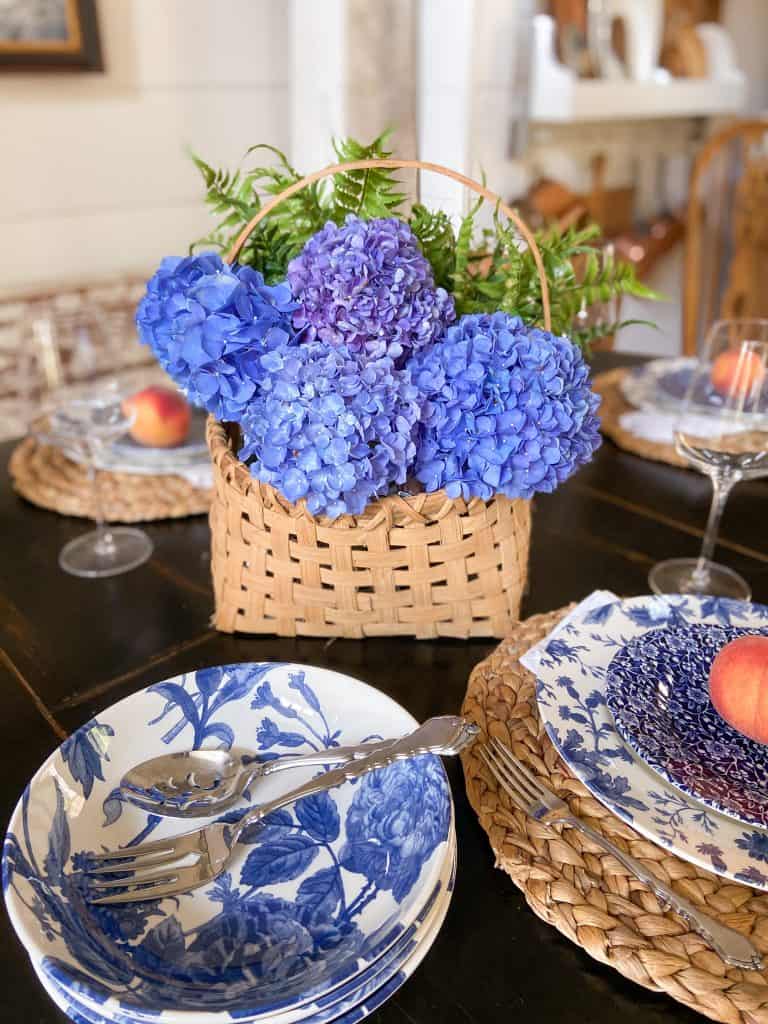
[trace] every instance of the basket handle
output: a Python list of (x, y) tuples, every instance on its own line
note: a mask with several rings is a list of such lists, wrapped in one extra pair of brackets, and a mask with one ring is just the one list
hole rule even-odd
[(551, 330), (551, 317), (548, 285), (541, 254), (532, 232), (518, 214), (496, 194), (471, 178), (444, 166), (426, 161), (376, 158), (331, 165), (305, 176), (265, 203), (240, 232), (226, 256), (227, 263), (235, 262), (245, 242), (255, 227), (280, 203), (314, 182), (343, 171), (362, 170), (376, 168), (411, 169), (434, 172), (458, 182), (498, 207), (515, 226), (527, 244), (534, 258), (540, 283), (543, 313), (543, 325), (545, 330)]

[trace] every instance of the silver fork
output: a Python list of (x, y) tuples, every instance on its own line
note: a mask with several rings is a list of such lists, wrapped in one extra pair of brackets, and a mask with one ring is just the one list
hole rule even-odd
[(665, 909), (672, 909), (729, 964), (747, 970), (763, 970), (763, 962), (759, 951), (744, 935), (718, 922), (667, 886), (641, 863), (570, 812), (566, 803), (558, 798), (530, 773), (500, 740), (492, 738), (489, 745), (478, 749), (479, 755), (515, 805), (529, 816), (548, 825), (561, 824), (577, 829), (613, 856), (635, 876), (653, 891)]
[[(310, 795), (324, 791), (402, 759), (426, 753), (455, 755), (476, 737), (477, 726), (457, 716), (444, 716), (431, 719), (410, 734), (365, 758), (350, 762), (319, 776), (268, 803), (252, 808), (235, 824), (215, 823), (181, 835), (93, 855), (84, 874), (98, 876), (90, 881), (88, 899), (93, 904), (113, 904), (152, 900), (187, 892), (214, 879), (225, 870), (234, 853), (234, 847), (245, 830), (279, 808)], [(111, 879), (100, 876), (120, 876)]]

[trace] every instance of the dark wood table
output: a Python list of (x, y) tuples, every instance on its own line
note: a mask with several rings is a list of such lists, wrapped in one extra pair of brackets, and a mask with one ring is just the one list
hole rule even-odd
[[(198, 667), (226, 662), (277, 660), (311, 663), (350, 673), (384, 690), (419, 718), (459, 710), (470, 669), (494, 647), (492, 642), (377, 640), (333, 642), (225, 636), (210, 629), (209, 530), (205, 517), (147, 526), (156, 548), (151, 562), (128, 574), (99, 582), (65, 576), (56, 565), (63, 544), (84, 530), (84, 522), (34, 508), (15, 495), (6, 476), (0, 484), (0, 675), (4, 712), (0, 720), (0, 801), (6, 822), (28, 779), (63, 736), (115, 701), (152, 682)], [(415, 976), (371, 1019), (372, 1024), (460, 1024), (517, 1019), (566, 1023), (693, 1021), (697, 1016), (664, 997), (649, 993), (595, 962), (534, 916), (508, 877), (494, 868), (490, 846), (466, 800), (459, 764), (448, 765), (456, 803), (459, 856), (458, 886), (443, 930)], [(553, 495), (536, 499), (530, 584), (524, 615), (555, 609), (600, 587), (628, 595), (647, 592), (647, 571), (658, 559), (696, 554), (711, 494), (708, 482), (696, 474), (641, 460), (605, 443), (592, 463)], [(738, 486), (726, 509), (718, 556), (750, 580), (757, 601), (768, 601), (768, 540), (764, 525), (768, 486), (760, 482)], [(65, 1021), (35, 980), (27, 956), (4, 917), (0, 1019), (31, 1024)], [(618, 364), (616, 355), (596, 359), (598, 370)], [(0, 446), (1, 463), (6, 466), (12, 445)]]

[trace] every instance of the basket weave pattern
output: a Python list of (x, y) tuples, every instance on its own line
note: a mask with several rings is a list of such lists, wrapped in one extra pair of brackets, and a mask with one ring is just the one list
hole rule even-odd
[[(599, 961), (646, 988), (665, 993), (711, 1019), (732, 1024), (768, 1024), (768, 972), (745, 971), (729, 966), (676, 914), (664, 910), (655, 895), (612, 856), (573, 829), (555, 829), (534, 820), (515, 808), (493, 779), (474, 748), (462, 755), (467, 793), (493, 848), (497, 866), (509, 874), (534, 912)], [(552, 791), (569, 804), (571, 811), (628, 851), (705, 912), (749, 936), (764, 956), (768, 953), (768, 894), (711, 874), (648, 841), (591, 796), (581, 782), (570, 775), (547, 735), (537, 710), (533, 677), (517, 659), (553, 629), (568, 608), (517, 623), (505, 641), (472, 671), (461, 713), (480, 726), (483, 736), (498, 736)]]
[(302, 504), (292, 505), (273, 488), (254, 479), (233, 452), (230, 436), (224, 427), (212, 419), (208, 422), (208, 441), (214, 465), (215, 497), (211, 508), (212, 566), (216, 604), (214, 624), (219, 631), (300, 636), (359, 638), (392, 635), (432, 638), (437, 637), (503, 636), (517, 616), (526, 579), (530, 533), (530, 502), (498, 496), (489, 502), (450, 500), (443, 491), (409, 497), (389, 496), (372, 503), (361, 516), (345, 516), (332, 522), (309, 514)]

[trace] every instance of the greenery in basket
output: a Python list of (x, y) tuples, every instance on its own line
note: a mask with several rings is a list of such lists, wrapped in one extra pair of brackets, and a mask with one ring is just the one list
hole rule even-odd
[[(234, 266), (225, 265), (222, 255), (265, 201), (302, 179), (280, 151), (266, 145), (247, 151), (270, 153), (272, 163), (229, 173), (194, 158), (205, 180), (207, 201), (219, 219), (218, 227), (185, 258), (167, 258), (152, 278), (136, 315), (140, 335), (189, 398), (221, 419), (240, 423), (243, 440), (240, 456), (258, 479), (274, 485), (291, 501), (304, 501), (310, 513), (361, 514), (370, 501), (412, 481), (429, 492), (443, 487), (450, 497), (490, 499), (495, 493), (527, 498), (537, 491), (551, 491), (591, 456), (599, 442), (596, 404), (580, 347), (590, 336), (565, 338), (580, 308), (623, 292), (645, 294), (628, 266), (599, 263), (588, 247), (591, 232), (546, 233), (538, 238), (551, 290), (553, 331), (543, 331), (541, 289), (531, 253), (520, 248), (513, 230), (496, 217), (493, 231), (477, 234), (475, 205), (456, 231), (445, 214), (417, 204), (408, 210), (394, 174), (387, 169), (349, 170), (303, 188), (271, 210), (249, 236)], [(384, 135), (366, 147), (350, 139), (335, 145), (339, 163), (387, 155)], [(585, 265), (578, 280), (572, 264), (577, 255)]]
[[(483, 200), (476, 202), (455, 232), (448, 215), (415, 203), (407, 214), (400, 214), (407, 196), (399, 191), (395, 171), (386, 168), (347, 172), (309, 186), (284, 202), (255, 229), (240, 254), (239, 262), (260, 271), (268, 283), (284, 280), (289, 262), (299, 254), (307, 241), (330, 220), (340, 226), (349, 214), (366, 219), (404, 215), (432, 269), (436, 285), (452, 293), (457, 314), (503, 311), (520, 316), (527, 324), (540, 324), (543, 317), (540, 281), (531, 251), (521, 247), (515, 229), (494, 212), (494, 231), (477, 232), (476, 219)], [(654, 299), (660, 297), (637, 280), (633, 264), (599, 256), (594, 244), (601, 231), (596, 224), (561, 232), (551, 227), (535, 234), (549, 282), (553, 334), (568, 334), (573, 342), (587, 348), (592, 340), (609, 335), (627, 323), (605, 320), (586, 327), (573, 327), (581, 310), (605, 305), (622, 295)], [(221, 219), (214, 231), (192, 247), (212, 247), (226, 254), (240, 230), (260, 209), (265, 199), (278, 194), (303, 177), (277, 148), (258, 144), (247, 151), (245, 160), (263, 150), (274, 158), (276, 162), (233, 172), (213, 169), (197, 156), (193, 158), (205, 181), (207, 205)], [(351, 139), (333, 144), (339, 163), (388, 156), (385, 133), (366, 147)]]

